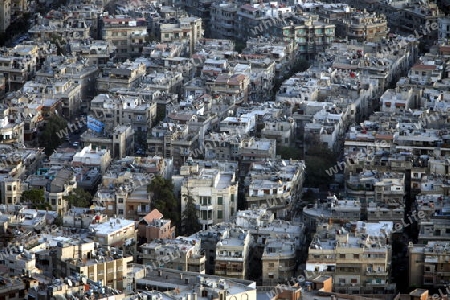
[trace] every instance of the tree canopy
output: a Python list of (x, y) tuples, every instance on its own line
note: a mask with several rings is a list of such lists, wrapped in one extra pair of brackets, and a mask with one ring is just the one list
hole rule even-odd
[(178, 224), (180, 220), (179, 204), (176, 197), (174, 193), (174, 186), (171, 180), (164, 178), (160, 176), (156, 176), (147, 187), (148, 192), (151, 194), (151, 202), (152, 209), (156, 208), (165, 216), (163, 217), (170, 219), (174, 224)]
[(57, 133), (62, 132), (67, 126), (67, 122), (62, 118), (57, 115), (53, 115), (48, 118), (46, 125), (44, 130), (39, 137), (40, 145), (45, 148), (45, 155), (50, 156), (59, 145), (63, 142), (61, 139), (65, 137), (61, 135), (57, 135)]
[(305, 157), (306, 171), (306, 175), (305, 186), (310, 187), (318, 187), (322, 185), (329, 185), (334, 181), (334, 177), (329, 175), (325, 172), (337, 164), (337, 158), (335, 154), (325, 145), (319, 142), (316, 142), (311, 144), (309, 148)]
[(23, 192), (22, 193), (21, 197), (21, 201), (25, 203), (31, 203), (32, 207), (38, 209), (44, 209), (51, 208), (51, 206), (46, 202), (45, 197), (44, 190), (42, 189), (31, 189)]
[(80, 188), (76, 188), (66, 196), (62, 198), (64, 198), (64, 200), (68, 201), (69, 205), (73, 207), (80, 207), (85, 208), (90, 206), (91, 205), (92, 195), (88, 192)]
[(201, 230), (202, 228), (201, 224), (199, 223), (196, 211), (195, 201), (192, 197), (187, 195), (183, 195), (184, 200), (186, 203), (185, 209), (182, 213), (181, 220), (181, 233), (186, 236), (192, 235), (193, 234)]

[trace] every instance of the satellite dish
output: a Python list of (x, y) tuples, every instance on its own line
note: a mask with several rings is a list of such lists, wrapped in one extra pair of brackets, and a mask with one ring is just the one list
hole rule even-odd
[(271, 63), (271, 59), (269, 58), (265, 58), (264, 61), (265, 64), (270, 64)]

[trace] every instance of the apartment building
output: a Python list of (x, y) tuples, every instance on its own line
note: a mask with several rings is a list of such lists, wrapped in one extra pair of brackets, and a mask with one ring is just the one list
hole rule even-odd
[(154, 209), (150, 212), (139, 221), (138, 230), (138, 234), (137, 232), (139, 242), (148, 243), (154, 240), (159, 239), (175, 239), (175, 226), (172, 226), (171, 219), (164, 219), (162, 214), (156, 209)]
[(72, 244), (67, 240), (61, 240), (56, 248), (56, 264), (54, 265), (56, 276), (63, 277), (72, 276), (76, 274), (82, 274), (94, 282), (101, 282), (103, 286), (119, 290), (124, 290), (124, 282), (123, 278), (128, 271), (127, 264), (133, 261), (133, 256), (122, 255), (100, 248), (96, 251), (94, 247), (95, 242), (76, 244)]
[(102, 26), (101, 37), (104, 41), (112, 43), (116, 49), (115, 58), (120, 61), (123, 61), (131, 57), (136, 57), (142, 55), (145, 41), (147, 34), (147, 23), (145, 18), (133, 18), (129, 16), (121, 15), (110, 16), (108, 15), (103, 17), (102, 22)]
[(71, 17), (61, 11), (51, 10), (46, 16), (46, 18), (40, 18), (38, 22), (27, 31), (33, 39), (40, 42), (46, 41), (56, 37), (63, 40), (78, 39), (86, 39), (90, 38), (90, 29), (84, 20), (80, 20), (73, 16)]
[(425, 217), (418, 220), (419, 233), (418, 238), (418, 243), (423, 244), (430, 242), (441, 241), (445, 241), (445, 242), (449, 240), (448, 235), (450, 231), (450, 223), (447, 218), (448, 214), (448, 208), (444, 208), (442, 213), (436, 213), (435, 212), (436, 216), (430, 217)]
[[(44, 156), (44, 149), (40, 148), (17, 148), (11, 145), (4, 144), (0, 143), (0, 154), (2, 165), (1, 167), (2, 171), (2, 177), (15, 178), (20, 178), (20, 176), (28, 175), (36, 172), (41, 163)], [(7, 199), (9, 203), (11, 199)]]
[(100, 223), (94, 223), (90, 225), (90, 228), (94, 233), (95, 240), (102, 246), (122, 246), (136, 240), (136, 226), (134, 221), (121, 218), (110, 218), (104, 222)]
[(317, 226), (316, 235), (310, 245), (306, 266), (306, 270), (315, 274), (314, 272), (323, 272), (333, 276), (333, 291), (346, 294), (395, 294), (395, 284), (390, 283), (390, 279), (391, 247), (387, 244), (392, 233), (393, 223), (391, 222), (367, 223), (358, 221), (350, 223), (348, 228), (341, 227), (341, 229), (330, 224), (322, 223)]
[(210, 10), (211, 32), (213, 38), (220, 39), (234, 39), (237, 35), (236, 31), (237, 27), (237, 17), (238, 5), (234, 3), (224, 3), (216, 2), (211, 4)]
[(24, 144), (24, 120), (19, 114), (15, 114), (13, 110), (6, 106), (2, 105), (0, 108), (0, 143), (7, 144)]
[(30, 80), (33, 75), (35, 74), (37, 66), (37, 58), (39, 56), (39, 47), (36, 45), (18, 45), (13, 48), (3, 52), (0, 52), (0, 73), (4, 74), (5, 78), (6, 91), (16, 90), (21, 88), (26, 81)]
[(44, 193), (46, 202), (51, 206), (52, 210), (57, 211), (58, 215), (63, 215), (69, 210), (69, 203), (64, 198), (77, 187), (77, 182), (73, 171), (69, 169), (58, 166), (50, 169), (43, 169), (38, 172), (38, 175), (29, 175), (24, 182), (24, 190), (31, 189), (44, 189), (46, 193)]
[(450, 244), (446, 241), (442, 241), (437, 240), (433, 241), (430, 241), (424, 244), (414, 245), (411, 241), (408, 246), (409, 262), (409, 280), (410, 284), (426, 287), (446, 287), (450, 278), (449, 251)]
[(191, 236), (201, 240), (201, 250), (205, 255), (205, 273), (209, 275), (214, 275), (216, 267), (216, 251), (218, 242), (220, 241), (223, 234), (228, 230), (234, 226), (230, 223), (219, 223), (219, 224), (211, 226), (206, 230), (201, 230)]
[(116, 47), (112, 43), (112, 41), (107, 41), (87, 39), (83, 41), (77, 40), (72, 40), (68, 42), (70, 49), (71, 53), (83, 57), (88, 65), (94, 65), (100, 68), (106, 67), (107, 63), (114, 58), (116, 51)]
[(294, 21), (290, 24), (282, 27), (283, 40), (293, 42), (298, 46), (298, 50), (302, 57), (308, 60), (310, 59), (314, 59), (317, 54), (323, 52), (330, 47), (335, 37), (335, 29), (336, 25), (328, 23), (325, 23), (319, 20), (318, 16), (314, 16), (310, 15), (305, 17), (296, 17), (292, 19)]
[(89, 130), (84, 132), (81, 137), (82, 146), (91, 144), (90, 145), (96, 149), (108, 150), (112, 158), (122, 158), (133, 153), (134, 153), (134, 131), (131, 126), (120, 125), (115, 127), (110, 131), (101, 133), (92, 132)]
[(382, 14), (373, 13), (369, 13), (366, 11), (361, 12), (353, 12), (348, 18), (341, 21), (343, 29), (343, 37), (347, 36), (349, 40), (350, 39), (354, 39), (360, 41), (377, 42), (386, 37), (389, 31), (387, 18)]
[(0, 203), (3, 204), (17, 204), (19, 203), (21, 199), (22, 187), (22, 182), (20, 179), (7, 177), (3, 177), (1, 178), (0, 189), (0, 196), (1, 194)]
[(205, 257), (200, 250), (200, 240), (195, 238), (179, 237), (179, 238), (168, 240), (155, 240), (149, 243), (141, 245), (143, 265), (150, 265), (156, 268), (160, 267), (172, 269), (183, 272), (195, 272), (198, 274), (205, 274)]
[(241, 160), (245, 165), (249, 165), (253, 162), (258, 162), (262, 160), (266, 160), (275, 159), (276, 155), (276, 140), (272, 139), (259, 139), (252, 137), (243, 137), (241, 146), (239, 150), (241, 156)]
[(446, 17), (442, 17), (438, 19), (438, 40), (443, 42), (447, 42), (450, 38), (450, 18)]
[(109, 93), (113, 89), (131, 89), (137, 86), (142, 80), (146, 73), (146, 68), (145, 64), (141, 63), (133, 62), (127, 62), (123, 63), (120, 63), (117, 65), (110, 68), (105, 68), (102, 73), (97, 79), (97, 83), (96, 88), (98, 93)]
[(11, 15), (12, 9), (11, 4), (11, 0), (2, 0), (0, 3), (0, 32), (5, 32), (8, 27), (10, 26), (11, 20)]
[(86, 106), (85, 102), (88, 97), (92, 97), (95, 93), (95, 81), (98, 76), (98, 66), (87, 61), (79, 60), (75, 57), (67, 58), (63, 58), (60, 56), (48, 56), (41, 68), (36, 73), (36, 81), (45, 82), (46, 78), (53, 80), (56, 79), (65, 79), (77, 85), (80, 85), (80, 98), (83, 105)]
[(80, 228), (89, 229), (90, 225), (95, 222), (103, 222), (107, 221), (107, 216), (101, 212), (99, 208), (92, 209), (84, 208), (79, 208), (76, 207), (69, 209), (63, 217), (63, 226), (67, 227), (76, 228)]
[(238, 73), (234, 74), (230, 74), (222, 73), (217, 76), (214, 81), (206, 82), (207, 92), (214, 97), (220, 97), (227, 100), (230, 105), (235, 105), (244, 103), (248, 101), (249, 87), (250, 80), (248, 75)]
[(257, 55), (265, 59), (267, 58), (275, 62), (275, 78), (279, 80), (283, 78), (288, 71), (292, 68), (294, 62), (297, 57), (298, 47), (297, 43), (293, 40), (281, 40), (278, 38), (257, 37), (259, 38), (251, 38), (246, 41), (246, 47), (243, 51), (243, 54), (252, 55)]
[(159, 24), (159, 37), (161, 42), (166, 43), (183, 40), (188, 42), (189, 55), (194, 53), (194, 48), (198, 41), (203, 37), (202, 20), (201, 18), (193, 17), (182, 17), (174, 21), (176, 22), (169, 22), (166, 20)]
[(424, 42), (430, 45), (436, 41), (438, 36), (438, 30), (426, 30), (423, 32), (425, 28), (431, 27), (431, 24), (438, 24), (438, 19), (444, 17), (445, 15), (439, 8), (436, 2), (432, 1), (427, 1), (422, 4), (420, 3), (409, 3), (401, 9), (396, 21), (401, 29), (402, 30), (409, 33), (413, 33), (414, 31), (421, 32), (423, 36), (421, 38)]
[(295, 127), (294, 118), (266, 118), (264, 121), (264, 127), (261, 131), (261, 138), (270, 139), (274, 139), (277, 141), (277, 145), (285, 147), (288, 147), (293, 144), (294, 131)]
[(442, 65), (438, 65), (433, 62), (419, 62), (413, 66), (410, 70), (408, 74), (409, 81), (413, 84), (426, 85), (432, 85), (442, 79), (444, 70)]
[(97, 116), (98, 120), (106, 124), (114, 126), (122, 125), (131, 126), (135, 132), (146, 132), (156, 118), (156, 102), (149, 102), (138, 96), (119, 95), (103, 94), (98, 94), (95, 98), (90, 101), (90, 110), (93, 115)]
[(25, 296), (25, 292), (27, 289), (23, 280), (16, 278), (9, 278), (8, 276), (4, 277), (2, 275), (2, 282), (0, 285), (0, 297), (1, 297), (8, 300), (15, 300), (24, 299)]
[(294, 277), (296, 270), (296, 262), (297, 258), (296, 253), (297, 246), (295, 242), (289, 238), (268, 238), (265, 242), (264, 251), (262, 255), (262, 284), (265, 286), (274, 286), (279, 283), (287, 281)]
[(303, 223), (309, 228), (312, 229), (316, 228), (319, 223), (325, 218), (334, 221), (342, 220), (340, 219), (351, 221), (357, 221), (361, 219), (361, 202), (357, 200), (340, 200), (334, 195), (332, 196), (328, 196), (325, 203), (318, 203), (317, 200), (315, 204), (311, 204), (304, 208), (301, 215)]
[[(205, 231), (209, 226), (222, 222), (229, 222), (237, 210), (237, 196), (238, 186), (235, 173), (236, 167), (236, 163), (228, 163), (229, 168), (224, 170), (219, 167), (210, 166), (209, 168), (200, 165), (194, 161), (188, 160), (186, 164), (180, 168), (180, 176), (184, 177), (181, 187), (181, 195), (183, 200), (186, 197), (192, 197), (196, 206), (199, 221)], [(185, 210), (186, 201), (181, 201), (181, 211)]]
[(216, 245), (215, 268), (215, 275), (241, 279), (246, 279), (249, 272), (249, 257), (251, 238), (248, 231), (236, 228), (230, 228), (222, 233), (221, 240)]
[[(163, 268), (155, 268), (147, 272), (146, 276), (135, 279), (136, 286), (136, 290), (148, 293), (147, 288), (156, 291), (165, 290), (168, 284), (174, 287), (178, 287), (180, 291), (180, 295), (190, 296), (192, 297), (197, 295), (198, 299), (205, 300), (209, 297), (219, 297), (221, 294), (224, 300), (240, 299), (244, 298), (250, 300), (256, 300), (257, 293), (254, 281), (232, 278), (223, 278), (215, 276), (211, 276), (195, 273)], [(149, 295), (156, 294), (161, 296), (165, 295), (161, 292), (154, 292)], [(194, 283), (194, 288), (192, 287)]]
[(198, 147), (199, 132), (189, 132), (189, 124), (160, 123), (158, 126), (152, 127), (151, 132), (148, 136), (147, 143), (148, 154), (161, 156), (167, 159), (169, 158), (173, 159), (174, 165), (176, 167), (181, 167)]
[(72, 159), (72, 166), (76, 168), (89, 167), (94, 167), (99, 169), (103, 174), (109, 166), (111, 162), (111, 157), (109, 151), (105, 149), (94, 148), (89, 144), (83, 148), (74, 155)]
[(301, 192), (304, 180), (305, 165), (304, 161), (294, 160), (269, 160), (264, 163), (254, 162), (251, 164), (245, 180), (246, 186), (246, 200), (248, 207), (260, 207), (264, 206), (275, 214), (275, 218), (284, 218), (288, 216), (290, 210), (298, 200), (298, 196)]

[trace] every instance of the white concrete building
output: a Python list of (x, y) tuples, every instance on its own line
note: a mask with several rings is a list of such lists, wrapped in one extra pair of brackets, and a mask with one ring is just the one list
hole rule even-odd
[(228, 222), (237, 210), (237, 196), (238, 184), (235, 175), (236, 168), (225, 170), (221, 170), (215, 167), (209, 168), (202, 167), (195, 163), (188, 162), (186, 165), (182, 166), (179, 174), (185, 178), (181, 186), (181, 211), (184, 211), (186, 204), (185, 197), (189, 196), (193, 198), (198, 213), (199, 221), (203, 226), (203, 230), (219, 222)]

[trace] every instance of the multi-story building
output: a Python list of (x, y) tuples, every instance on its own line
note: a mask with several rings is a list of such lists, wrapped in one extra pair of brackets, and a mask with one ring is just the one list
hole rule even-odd
[(293, 144), (294, 131), (295, 127), (294, 118), (266, 118), (264, 121), (264, 127), (261, 131), (261, 137), (267, 139), (275, 139), (277, 142), (277, 146), (281, 146), (288, 147)]
[(91, 144), (87, 145), (73, 156), (72, 162), (72, 166), (77, 168), (78, 167), (95, 167), (99, 169), (103, 173), (105, 172), (111, 161), (111, 157), (109, 151), (105, 149), (93, 148)]
[(264, 206), (275, 214), (275, 217), (282, 218), (287, 217), (291, 207), (299, 200), (298, 196), (301, 192), (304, 180), (305, 165), (304, 161), (292, 160), (269, 160), (265, 163), (252, 163), (246, 178), (246, 199), (247, 205), (251, 208), (258, 208)]
[(10, 26), (11, 20), (11, 13), (12, 9), (11, 4), (11, 0), (3, 0), (1, 1), (0, 2), (0, 32), (5, 32), (8, 27)]
[(363, 12), (353, 12), (349, 18), (341, 21), (343, 23), (336, 26), (342, 26), (344, 35), (348, 37), (348, 39), (354, 39), (360, 41), (378, 42), (379, 41), (387, 36), (389, 30), (388, 27), (388, 21), (384, 15), (378, 15), (375, 13), (369, 13), (365, 11)]
[(145, 18), (138, 18), (136, 19), (129, 16), (118, 15), (114, 16), (103, 16), (102, 39), (113, 44), (116, 49), (115, 57), (119, 60), (125, 60), (131, 57), (139, 56), (142, 54), (146, 36), (147, 34), (147, 26)]
[(73, 273), (82, 274), (94, 282), (101, 282), (103, 286), (119, 290), (124, 290), (124, 278), (128, 271), (127, 264), (133, 261), (133, 257), (128, 255), (121, 255), (101, 248), (94, 250), (94, 242), (86, 243), (79, 241), (75, 244), (71, 244), (63, 240), (61, 240), (56, 248), (56, 254), (55, 275), (63, 277), (75, 275)]
[(172, 23), (166, 20), (162, 23), (159, 24), (159, 36), (161, 42), (166, 43), (176, 41), (187, 41), (189, 48), (189, 54), (194, 54), (194, 48), (198, 41), (203, 37), (202, 20), (201, 18), (193, 17), (180, 17), (182, 18), (174, 19), (176, 21)]
[(248, 75), (238, 73), (234, 74), (222, 73), (217, 76), (214, 80), (206, 83), (208, 93), (209, 93), (215, 97), (221, 97), (227, 100), (230, 105), (243, 103), (248, 101), (249, 87), (250, 80)]
[(123, 125), (131, 126), (135, 132), (146, 132), (151, 126), (156, 117), (156, 102), (147, 102), (142, 97), (136, 96), (128, 96), (105, 94), (100, 94), (90, 101), (90, 110), (95, 117), (96, 115), (98, 120), (106, 124), (114, 126)]
[(162, 123), (157, 126), (152, 127), (150, 135), (147, 138), (147, 147), (149, 155), (157, 155), (166, 158), (173, 158), (174, 166), (178, 168), (183, 165), (192, 154), (195, 149), (199, 149), (198, 144), (199, 132), (189, 132), (189, 124)]
[(5, 78), (6, 91), (15, 90), (20, 89), (26, 81), (30, 80), (36, 71), (39, 54), (39, 47), (36, 45), (18, 45), (16, 46), (0, 56), (0, 73), (4, 74)]
[[(229, 169), (223, 169), (219, 166), (213, 167), (200, 166), (197, 162), (188, 160), (187, 164), (181, 167), (180, 172), (180, 176), (184, 177), (181, 187), (181, 194), (182, 198), (191, 197), (194, 201), (198, 215), (199, 222), (203, 225), (203, 229), (207, 229), (210, 226), (220, 222), (229, 222), (237, 210), (237, 198), (238, 186), (235, 171), (237, 167), (235, 163), (228, 163)], [(181, 211), (184, 211), (187, 201), (181, 201)]]
[(216, 245), (215, 268), (215, 275), (242, 279), (246, 279), (249, 272), (249, 262), (248, 258), (250, 249), (251, 238), (249, 232), (241, 229), (231, 228), (223, 232), (221, 239)]
[(156, 209), (153, 210), (143, 217), (138, 226), (138, 242), (148, 243), (156, 239), (175, 239), (175, 226), (172, 226), (171, 219), (164, 219), (162, 214)]
[(450, 38), (450, 18), (446, 17), (442, 17), (438, 19), (438, 37), (439, 41), (446, 42), (448, 42)]
[(95, 64), (86, 60), (78, 60), (74, 57), (67, 58), (63, 58), (60, 56), (48, 56), (41, 68), (36, 73), (35, 81), (45, 82), (46, 78), (54, 80), (55, 79), (65, 79), (77, 85), (80, 85), (80, 96), (82, 104), (87, 105), (86, 100), (95, 94), (95, 89), (96, 79), (98, 76), (98, 64)]
[(98, 93), (109, 93), (113, 89), (131, 89), (137, 87), (142, 80), (146, 73), (146, 65), (142, 63), (132, 62), (119, 63), (116, 67), (109, 68), (105, 68), (102, 72), (101, 77), (97, 78), (97, 84), (96, 88)]
[(7, 107), (2, 105), (0, 108), (0, 143), (9, 144), (23, 144), (24, 140), (24, 120), (17, 114), (12, 114), (15, 113), (11, 109)]
[(426, 287), (446, 287), (450, 278), (450, 269), (449, 258), (450, 244), (446, 241), (434, 240), (436, 241), (430, 241), (425, 244), (414, 245), (411, 241), (408, 246), (409, 262), (409, 281), (411, 285), (414, 285)]
[(440, 214), (436, 213), (438, 216), (430, 218), (428, 217), (423, 218), (418, 221), (419, 230), (418, 241), (421, 244), (425, 244), (429, 242), (441, 241), (445, 241), (445, 242), (449, 241), (448, 234), (450, 231), (450, 221), (446, 218), (448, 218), (448, 207), (443, 209), (444, 214)]
[(21, 186), (22, 182), (20, 179), (16, 178), (4, 177), (6, 178), (2, 178), (0, 185), (0, 203), (3, 204), (16, 204), (20, 202), (22, 190)]
[(93, 231), (95, 240), (102, 246), (115, 246), (113, 247), (122, 246), (131, 243), (132, 241), (136, 241), (136, 236), (135, 221), (129, 220), (122, 218), (110, 218), (104, 222), (100, 223), (95, 223), (91, 224), (90, 229)]
[(297, 251), (297, 246), (294, 240), (290, 238), (268, 238), (265, 243), (264, 252), (262, 255), (262, 282), (264, 286), (273, 286), (281, 282), (285, 282), (294, 276), (296, 269)]
[(72, 54), (79, 55), (86, 59), (86, 63), (90, 65), (94, 65), (100, 68), (105, 67), (110, 60), (114, 58), (116, 52), (116, 48), (111, 41), (94, 40), (88, 39), (83, 41), (75, 40), (68, 42)]
[(144, 244), (141, 247), (143, 264), (158, 268), (161, 267), (173, 269), (179, 271), (184, 271), (195, 272), (198, 274), (205, 274), (205, 256), (201, 252), (200, 247), (201, 243), (199, 239), (190, 237), (181, 237), (169, 240), (167, 239), (163, 241), (159, 240)]
[(359, 221), (350, 223), (350, 227), (346, 228), (323, 223), (318, 225), (316, 231), (316, 235), (313, 239), (308, 252), (308, 258), (306, 264), (306, 274), (312, 274), (316, 276), (317, 272), (322, 272), (333, 276), (333, 291), (346, 294), (373, 294), (382, 293), (395, 294), (395, 284), (390, 284), (390, 278), (391, 248), (388, 244), (392, 232), (393, 222), (366, 223)]
[(317, 54), (325, 51), (325, 49), (329, 48), (335, 37), (335, 25), (333, 24), (321, 22), (317, 17), (310, 16), (308, 17), (304, 17), (296, 18), (292, 25), (287, 25), (282, 28), (283, 36), (283, 40), (297, 43), (299, 53), (306, 59), (313, 59)]
[(109, 133), (105, 132), (101, 133), (92, 132), (89, 130), (83, 133), (81, 137), (82, 146), (91, 144), (90, 145), (95, 148), (108, 150), (112, 158), (122, 158), (133, 153), (135, 149), (134, 148), (134, 131), (131, 126), (126, 126), (120, 125), (113, 128)]
[(220, 39), (236, 39), (237, 17), (238, 5), (234, 3), (224, 3), (216, 2), (212, 4), (210, 9), (211, 21), (211, 33), (213, 38)]

